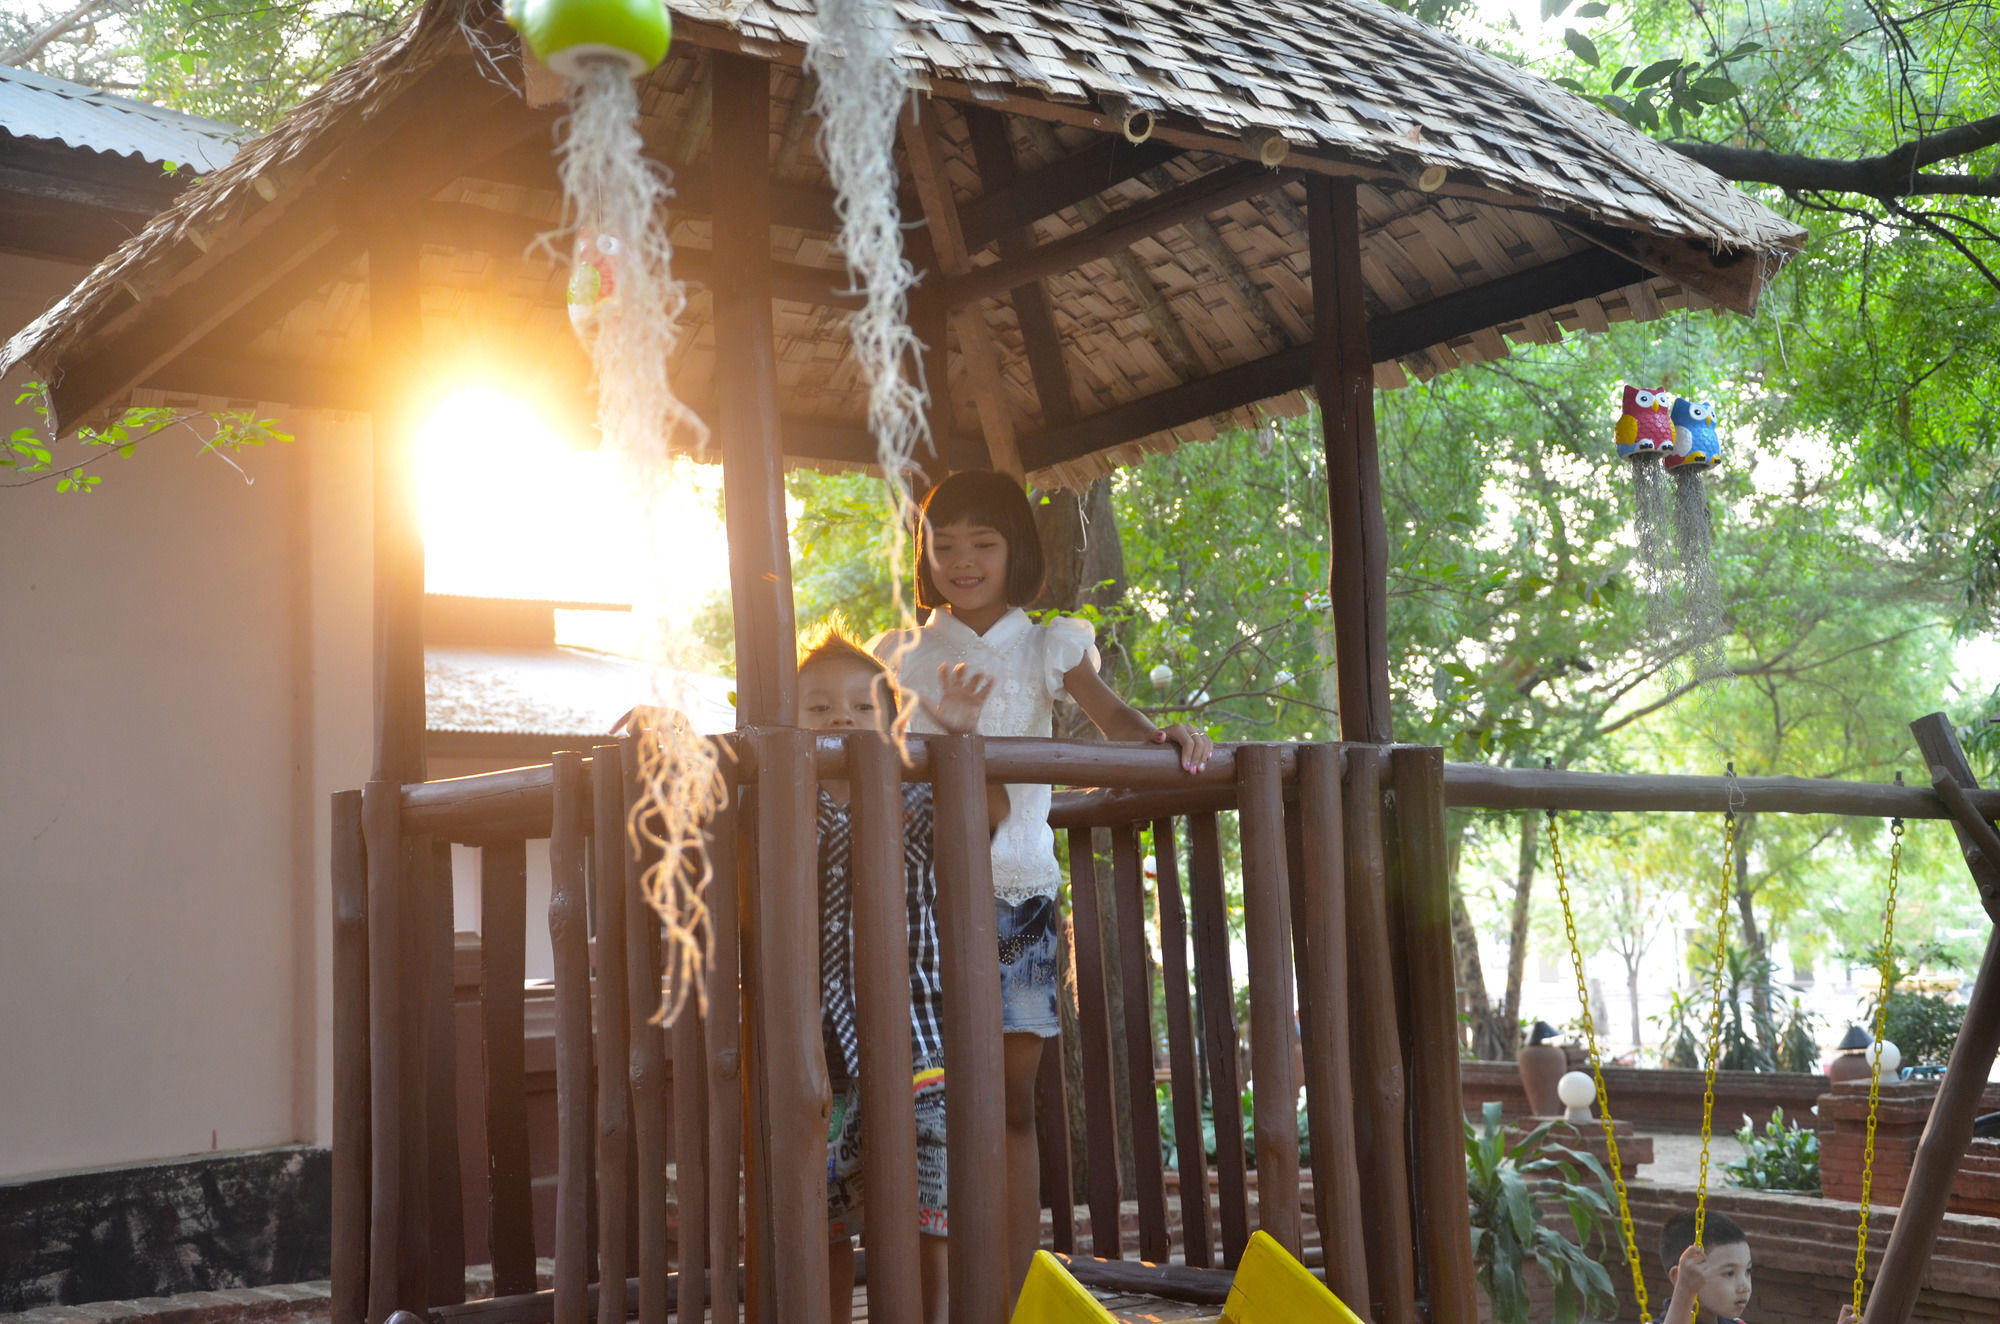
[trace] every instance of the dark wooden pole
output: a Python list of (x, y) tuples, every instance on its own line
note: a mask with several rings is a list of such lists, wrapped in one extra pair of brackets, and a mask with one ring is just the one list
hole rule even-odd
[[(668, 1314), (667, 1083), (664, 1036), (652, 1020), (660, 1005), (661, 983), (658, 971), (657, 917), (637, 883), (651, 859), (629, 832), (620, 837), (625, 851), (625, 875), (631, 882), (623, 892), (625, 944), (626, 1013), (630, 1019), (627, 1070), (633, 1105), (636, 1160), (638, 1307), (638, 1324), (666, 1324)], [(639, 752), (635, 740), (621, 743), (622, 804), (634, 804), (640, 792)]]
[(1391, 956), (1381, 797), (1382, 752), (1370, 745), (1346, 748), (1343, 818), (1346, 850), (1348, 955), (1350, 959), (1351, 1033), (1355, 1053), (1356, 1141), (1363, 1187), (1371, 1194), (1372, 1215), (1363, 1227), (1370, 1286), (1382, 1308), (1376, 1317), (1384, 1324), (1414, 1324), (1416, 1319), (1412, 1230), (1406, 1136), (1407, 1129), (1405, 1073), (1402, 1061), (1400, 1015)]
[(1307, 176), (1309, 247), (1314, 306), (1313, 381), (1320, 404), (1328, 476), (1331, 549), (1331, 599), (1334, 618), (1341, 732), (1346, 740), (1385, 743), (1392, 739), (1386, 621), (1387, 547), (1373, 411), (1373, 377), (1360, 259), (1360, 231), (1355, 181), (1316, 175)]
[(1308, 745), (1299, 751), (1299, 916), (1294, 942), (1304, 955), (1300, 1001), (1311, 1132), (1316, 1216), (1326, 1260), (1328, 1286), (1343, 1300), (1364, 1312), (1372, 1301), (1363, 1235), (1363, 1203), (1355, 1136), (1355, 1105), (1349, 1015), (1349, 970), (1346, 945), (1347, 908), (1339, 748), (1329, 745)]
[(484, 845), (481, 850), (481, 909), (483, 1026), (490, 1251), (496, 1297), (534, 1292), (536, 1281), (530, 1164), (525, 1103), (524, 979), (525, 973), (526, 879), (525, 842), (517, 839)]
[(419, 237), (406, 228), (384, 227), (370, 233), (368, 251), (368, 299), (374, 380), (373, 441), (374, 675), (375, 744), (372, 779), (402, 784), (424, 780), (423, 740), (425, 728), (422, 624), (425, 566), (415, 482), (416, 370), (422, 355)]
[(1222, 1266), (1233, 1269), (1241, 1258), (1249, 1236), (1247, 1208), (1247, 1167), (1242, 1140), (1242, 1118), (1237, 1064), (1238, 1042), (1235, 1028), (1224, 873), (1217, 817), (1212, 812), (1190, 816), (1190, 889), (1196, 975), (1216, 1141)]
[(860, 1053), (861, 1114), (866, 1130), (862, 1167), (868, 1206), (869, 1316), (886, 1324), (916, 1324), (923, 1317), (917, 1225), (918, 1179), (912, 1075), (911, 1006), (902, 791), (894, 746), (870, 733), (847, 736), (852, 830), (852, 916), (857, 1027)]
[(1116, 1108), (1097, 874), (1090, 830), (1073, 828), (1068, 834), (1072, 915), (1072, 955), (1077, 1001), (1085, 1123), (1086, 1196), (1090, 1215), (1093, 1256), (1105, 1259), (1120, 1258), (1118, 1147), (1115, 1128)]
[[(818, 895), (816, 861), (816, 784), (811, 757), (811, 732), (795, 729), (768, 729), (759, 733), (758, 878), (756, 942), (758, 946), (756, 996), (757, 1044), (765, 1064), (763, 1150), (770, 1157), (761, 1182), (770, 1195), (773, 1299), (765, 1319), (801, 1322), (824, 1314), (828, 1297), (826, 1193), (827, 1131), (831, 1102), (820, 1029)], [(956, 1076), (962, 1063), (954, 1056), (951, 1069)], [(961, 1284), (954, 1275), (954, 1298)]]
[(1173, 819), (1161, 818), (1153, 823), (1153, 841), (1157, 872), (1158, 923), (1165, 1011), (1167, 1022), (1176, 1144), (1176, 1166), (1179, 1177), (1184, 1263), (1204, 1269), (1212, 1265), (1206, 1161), (1200, 1120), (1201, 1100), (1189, 979), (1188, 936), (1185, 905), (1182, 894)]
[(550, 844), (551, 894), (548, 916), (553, 955), (556, 1029), (557, 1145), (558, 1149), (554, 1296), (555, 1324), (587, 1324), (589, 1196), (593, 1154), (589, 1106), (591, 1043), (588, 937), (585, 894), (585, 858), (590, 798), (581, 755), (563, 751), (553, 756), (555, 805)]
[(460, 1304), (465, 1298), (466, 1251), (458, 1131), (455, 948), (455, 925), (450, 842), (433, 837), (428, 843), (428, 868), (419, 873), (427, 909), (422, 935), (427, 1017), (424, 1041), (428, 1183), (429, 1305)]
[(1007, 1171), (1000, 981), (981, 736), (940, 736), (933, 745), (939, 938), (943, 960), (945, 1044), (948, 1064), (947, 1105), (948, 1204), (951, 1228), (948, 1250), (951, 1316), (955, 1324), (998, 1324), (1006, 1318), (1012, 1277), (1026, 1269), (1008, 1262), (1007, 1183), (1036, 1181), (1039, 1173)]
[[(599, 1236), (599, 1281), (620, 1283), (627, 1277), (628, 1203), (634, 1175), (628, 1163), (628, 1147), (634, 1143), (628, 1061), (632, 1019), (628, 1004), (625, 908), (628, 887), (624, 783), (620, 745), (594, 745), (590, 764), (593, 822), (591, 846), (594, 886), (595, 947), (594, 1008), (597, 1081), (597, 1221)], [(616, 1293), (602, 1293), (599, 1300), (598, 1324), (623, 1324), (622, 1300), (609, 1307)]]
[(1275, 749), (1269, 746), (1244, 746), (1238, 756), (1245, 937), (1251, 1007), (1253, 1118), (1257, 1161), (1260, 1227), (1295, 1256), (1302, 1253), (1297, 1122), (1297, 1084), (1293, 1077), (1292, 1034), (1293, 995), (1281, 785)]
[(370, 1104), (370, 1219), (368, 1320), (380, 1324), (400, 1306), (421, 1307), (421, 1297), (401, 1297), (403, 1267), (411, 1251), (405, 1240), (404, 1151), (410, 1137), (406, 1116), (409, 1090), (404, 1087), (402, 1043), (404, 989), (399, 973), (405, 873), (398, 784), (371, 780), (363, 790), (363, 821), (367, 866), (369, 998)]
[(1149, 969), (1144, 942), (1144, 888), (1136, 824), (1112, 829), (1114, 890), (1119, 923), (1116, 936), (1120, 962), (1127, 1079), (1141, 1259), (1155, 1262), (1167, 1259), (1169, 1250), (1161, 1142), (1157, 1119)]
[(1416, 1171), (1416, 1227), (1433, 1319), (1474, 1319), (1477, 1309), (1469, 1223), (1458, 1049), (1456, 996), (1446, 870), (1442, 750), (1404, 746), (1393, 751), (1392, 763), (1402, 876), (1412, 1066), (1410, 1124)]
[(716, 419), (722, 456), (735, 628), (739, 719), (745, 725), (792, 725), (796, 720), (796, 643), (785, 507), (771, 301), (770, 210), (770, 65), (751, 56), (712, 54), (715, 194), (715, 262), (718, 278), (713, 288), (716, 357), (722, 369)]
[(332, 796), (333, 1004), (334, 1129), (331, 1184), (331, 1324), (363, 1324), (368, 1308), (368, 1255), (370, 1134), (368, 890), (361, 791), (343, 791)]
[[(1869, 1324), (1903, 1324), (1911, 1318), (1958, 1170), (1972, 1137), (1972, 1126), (1996, 1052), (2000, 1052), (2000, 927), (1996, 927), (1988, 942), (1951, 1058), (1921, 1137), (1897, 1218), (1865, 1310)], [(1977, 785), (1949, 723), (1939, 713), (1912, 723), (1912, 730), (1934, 778), (1970, 788)], [(1978, 849), (1975, 833), (1955, 824), (1966, 861), (1979, 882), (1996, 867)]]
[(739, 1199), (742, 1141), (741, 1033), (738, 976), (740, 943), (738, 843), (741, 825), (736, 807), (736, 786), (731, 783), (723, 807), (708, 828), (707, 847), (714, 871), (707, 891), (712, 937), (708, 966), (709, 998), (703, 1047), (709, 1055), (707, 1123), (709, 1144), (711, 1317), (717, 1324), (733, 1324), (738, 1319)]

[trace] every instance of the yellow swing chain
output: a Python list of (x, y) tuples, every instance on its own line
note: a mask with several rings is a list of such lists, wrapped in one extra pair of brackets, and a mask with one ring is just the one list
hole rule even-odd
[(1547, 810), (1546, 815), (1555, 876), (1563, 914), (1566, 936), (1576, 979), (1582, 1026), (1585, 1033), (1607, 1155), (1607, 1164), (1615, 1191), (1621, 1233), (1634, 1287), (1641, 1324), (1652, 1324), (1642, 1263), (1620, 1160), (1588, 995), (1561, 846), (1559, 820), (1555, 810)]
[[(1701, 1135), (1702, 1144), (1696, 1196), (1694, 1244), (1702, 1247), (1705, 1224), (1715, 1079), (1719, 1065), (1723, 1009), (1721, 999), (1723, 972), (1726, 956), (1730, 896), (1734, 886), (1734, 868), (1737, 845), (1737, 818), (1733, 807), (1726, 810), (1722, 857), (1717, 888), (1715, 942), (1711, 953), (1712, 963), (1710, 986), (1711, 1015), (1707, 1047)], [(1733, 763), (1728, 771), (1735, 797)], [(1693, 1317), (1699, 1317), (1699, 1302), (1697, 1298)]]
[(1892, 820), (1889, 875), (1880, 958), (1878, 1003), (1874, 1021), (1870, 1082), (1862, 1173), (1859, 1220), (1852, 1297), (1853, 1314), (1858, 1320), (1862, 1314), (1872, 1179), (1881, 1070), (1881, 1055), (1892, 961), (1896, 898), (1905, 825), (1899, 816)]

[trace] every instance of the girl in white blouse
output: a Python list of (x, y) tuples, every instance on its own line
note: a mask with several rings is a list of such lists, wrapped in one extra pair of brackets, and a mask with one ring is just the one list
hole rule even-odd
[[(1109, 689), (1099, 674), (1092, 624), (1058, 616), (1037, 625), (1021, 610), (1042, 591), (1044, 563), (1031, 509), (1021, 485), (1002, 473), (971, 471), (953, 475), (932, 491), (924, 503), (916, 560), (916, 600), (935, 614), (915, 631), (891, 632), (877, 641), (874, 651), (895, 669), (899, 686), (919, 697), (909, 728), (917, 733), (939, 731), (924, 709), (936, 703), (947, 673), (984, 675), (993, 685), (977, 727), (984, 736), (1052, 736), (1054, 700), (1068, 694), (1110, 740), (1172, 744), (1190, 774), (1204, 766), (1213, 749), (1209, 737), (1178, 723), (1162, 730)], [(1062, 878), (1048, 821), (1051, 791), (1047, 785), (1008, 785), (1010, 812), (992, 838), (992, 869), (1002, 972), (1008, 1166), (1009, 1265), (1016, 1293), (1032, 1257), (1038, 1226), (1035, 1086), (1045, 1039), (1060, 1034), (1055, 904)]]

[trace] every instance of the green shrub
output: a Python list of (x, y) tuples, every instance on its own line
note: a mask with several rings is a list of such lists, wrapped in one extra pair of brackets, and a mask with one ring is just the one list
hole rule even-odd
[(1949, 1002), (1941, 996), (1903, 989), (1889, 993), (1884, 1012), (1884, 1036), (1899, 1048), (1904, 1065), (1946, 1065), (1949, 1060), (1965, 1015), (1965, 1009)]
[(1820, 1189), (1818, 1136), (1815, 1131), (1787, 1121), (1781, 1108), (1775, 1110), (1759, 1136), (1747, 1116), (1736, 1134), (1746, 1153), (1741, 1161), (1724, 1166), (1729, 1183), (1746, 1189), (1815, 1192)]
[[(1484, 1104), (1480, 1129), (1464, 1124), (1470, 1217), (1477, 1278), (1491, 1300), (1495, 1324), (1526, 1324), (1530, 1305), (1523, 1270), (1531, 1258), (1554, 1284), (1554, 1317), (1558, 1324), (1572, 1324), (1586, 1312), (1595, 1318), (1607, 1315), (1617, 1304), (1609, 1274), (1588, 1250), (1600, 1237), (1608, 1247), (1617, 1223), (1611, 1208), (1609, 1177), (1594, 1156), (1547, 1143), (1549, 1124), (1539, 1127), (1510, 1146), (1498, 1101)], [(1545, 1223), (1536, 1196), (1553, 1196), (1564, 1205), (1576, 1233), (1575, 1242)], [(1580, 1167), (1596, 1178), (1595, 1188), (1579, 1180)]]

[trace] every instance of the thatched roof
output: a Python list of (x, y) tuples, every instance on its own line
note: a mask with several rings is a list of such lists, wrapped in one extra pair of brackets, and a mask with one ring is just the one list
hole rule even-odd
[[(1023, 462), (1045, 484), (1073, 484), (1258, 406), (1290, 409), (1310, 380), (1311, 297), (1302, 181), (1313, 172), (1357, 181), (1371, 344), (1383, 386), (1506, 353), (1506, 339), (1535, 343), (1691, 305), (1751, 310), (1763, 284), (1804, 234), (1708, 171), (1556, 87), (1369, 0), (908, 0), (905, 61), (934, 121), (974, 270), (937, 284), (975, 290), (999, 240), (1043, 250), (1068, 238), (1079, 261), (1041, 274), (1071, 398), (1044, 404), (1011, 292), (978, 288)], [(486, 0), (432, 0), (410, 26), (340, 73), (271, 132), (201, 182), (6, 348), (0, 369), (25, 361), (53, 381), (63, 426), (87, 422), (141, 390), (308, 406), (367, 407), (364, 250), (369, 227), (421, 225), (426, 348), (571, 382), (582, 372), (563, 309), (564, 271), (527, 244), (557, 219), (548, 112), (526, 108), (517, 51)], [(811, 0), (676, 3), (676, 48), (643, 89), (649, 145), (678, 175), (675, 239), (697, 286), (707, 270), (708, 74), (712, 51), (744, 52), (773, 63), (774, 291), (788, 455), (835, 467), (865, 461), (862, 385), (847, 353), (840, 263), (799, 60), (815, 23)], [(695, 291), (675, 380), (697, 408), (713, 397), (716, 367), (706, 294)], [(953, 420), (966, 438), (980, 433), (963, 352), (951, 359)], [(1132, 108), (1153, 115), (1152, 141), (1133, 148), (1117, 132)], [(1249, 166), (1272, 133), (1290, 146), (1278, 173)]]

